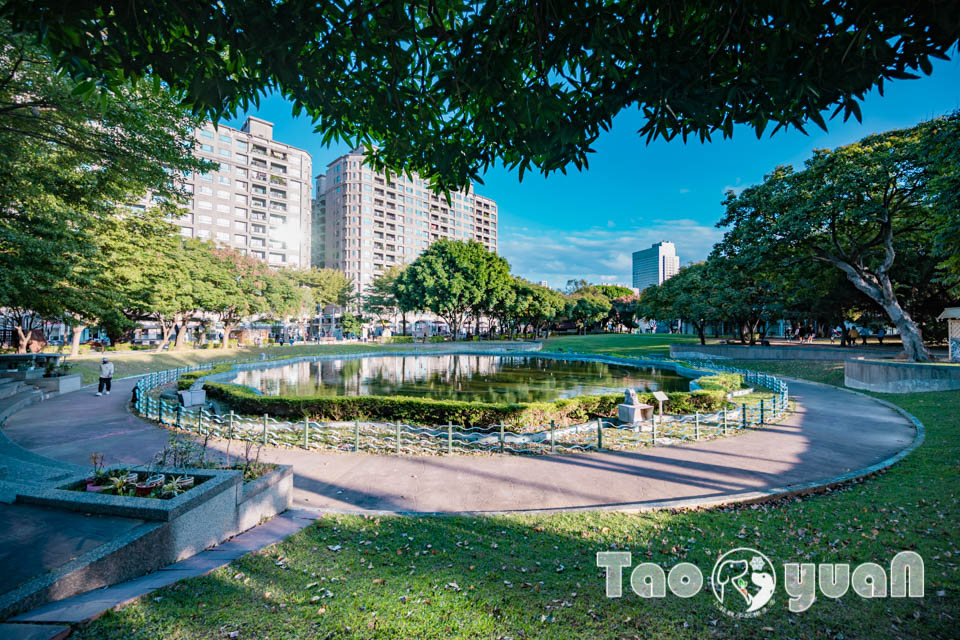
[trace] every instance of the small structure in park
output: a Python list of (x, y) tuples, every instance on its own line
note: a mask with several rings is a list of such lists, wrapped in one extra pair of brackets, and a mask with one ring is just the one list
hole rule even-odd
[(938, 317), (938, 320), (947, 320), (948, 325), (949, 362), (960, 362), (960, 307), (950, 307), (945, 309)]
[(628, 424), (635, 424), (643, 420), (648, 420), (653, 418), (653, 406), (646, 404), (640, 402), (635, 390), (628, 387), (625, 391), (624, 403), (618, 405), (618, 418), (621, 423)]

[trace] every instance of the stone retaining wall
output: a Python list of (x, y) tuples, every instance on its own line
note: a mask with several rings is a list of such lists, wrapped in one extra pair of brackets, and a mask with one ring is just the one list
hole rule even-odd
[(883, 393), (906, 393), (939, 391), (960, 389), (960, 366), (956, 365), (897, 362), (856, 358), (846, 360), (844, 364), (845, 385), (851, 388)]
[(684, 343), (670, 345), (670, 357), (678, 359), (705, 360), (721, 360), (725, 359), (742, 360), (797, 360), (838, 361), (853, 357), (879, 357), (898, 354), (894, 348), (884, 351), (877, 350), (797, 345), (756, 346), (738, 345), (696, 345)]

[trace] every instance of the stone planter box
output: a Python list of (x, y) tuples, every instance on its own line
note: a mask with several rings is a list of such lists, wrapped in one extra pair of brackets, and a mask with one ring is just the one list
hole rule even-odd
[(154, 533), (150, 560), (125, 579), (189, 557), (204, 549), (217, 544), (289, 508), (292, 501), (292, 466), (280, 465), (274, 471), (251, 483), (243, 483), (240, 470), (151, 468), (150, 472), (195, 476), (197, 484), (177, 497), (169, 499), (107, 495), (100, 493), (74, 491), (66, 489), (86, 480), (86, 474), (72, 476), (53, 489), (22, 490), (17, 492), (17, 501), (50, 507), (133, 518), (158, 523), (161, 529)]
[(36, 577), (0, 599), (0, 618), (50, 602), (128, 580), (158, 570), (226, 540), (287, 509), (292, 501), (292, 467), (280, 464), (276, 470), (253, 482), (243, 483), (240, 471), (228, 470), (153, 468), (149, 470), (169, 474), (194, 476), (199, 484), (173, 499), (165, 500), (73, 491), (64, 489), (86, 480), (87, 472), (74, 475), (57, 484), (57, 488), (18, 490), (15, 501), (89, 513), (107, 514), (130, 518), (140, 524), (114, 540), (80, 556), (63, 567)]
[(36, 369), (26, 370), (23, 371), (17, 370), (12, 370), (0, 371), (0, 378), (10, 379), (20, 381), (39, 379), (43, 377), (44, 370), (40, 368)]
[(79, 390), (82, 385), (82, 378), (81, 374), (70, 374), (65, 376), (52, 377), (46, 378), (42, 377), (36, 380), (33, 384), (45, 392), (59, 394), (67, 393)]

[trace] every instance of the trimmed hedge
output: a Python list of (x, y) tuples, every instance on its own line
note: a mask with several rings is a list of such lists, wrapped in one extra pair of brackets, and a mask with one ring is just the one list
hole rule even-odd
[(413, 336), (392, 336), (388, 338), (387, 342), (391, 344), (400, 344), (413, 343), (414, 341)]
[[(483, 427), (498, 424), (525, 426), (542, 425), (554, 419), (559, 427), (580, 423), (598, 416), (613, 417), (623, 398), (621, 393), (560, 399), (552, 402), (522, 403), (493, 403), (441, 400), (396, 396), (313, 396), (285, 397), (259, 395), (248, 389), (229, 384), (207, 382), (204, 386), (209, 397), (222, 401), (239, 413), (251, 415), (268, 414), (278, 418), (341, 421), (351, 420), (398, 421), (417, 424), (441, 425), (448, 424)], [(668, 393), (669, 399), (664, 408), (667, 413), (684, 414), (696, 411), (710, 412), (720, 410), (725, 403), (724, 392), (710, 391)], [(652, 395), (639, 395), (640, 401), (656, 405)]]
[(741, 374), (731, 373), (720, 373), (701, 377), (695, 381), (700, 388), (704, 390), (709, 390), (729, 392), (742, 388), (743, 383), (743, 378)]

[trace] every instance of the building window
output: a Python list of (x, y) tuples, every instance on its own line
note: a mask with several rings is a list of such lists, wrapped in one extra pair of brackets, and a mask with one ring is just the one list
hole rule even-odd
[(234, 229), (240, 231), (246, 232), (247, 230), (247, 223), (245, 222), (238, 221), (234, 221)]
[(216, 222), (217, 226), (225, 227), (229, 227), (230, 225), (230, 221), (229, 219), (221, 218), (217, 218)]
[(212, 195), (214, 190), (210, 187), (204, 185), (200, 185), (200, 193), (206, 195)]
[(199, 222), (204, 224), (208, 224), (212, 223), (212, 217), (207, 215), (200, 215), (199, 214), (198, 219)]
[(235, 194), (235, 198), (236, 202), (243, 204), (247, 204), (247, 196), (242, 194)]
[(186, 237), (193, 237), (193, 229), (189, 227), (181, 227), (180, 230), (180, 235)]
[(201, 229), (197, 231), (197, 237), (202, 238), (209, 238), (210, 236), (210, 231), (205, 229)]
[(225, 232), (217, 232), (216, 235), (216, 239), (219, 241), (225, 242), (229, 242), (230, 236), (230, 234)]
[(231, 140), (230, 136), (225, 134), (220, 134), (218, 137), (219, 141), (228, 143), (228, 145), (231, 141)]
[(235, 234), (234, 237), (234, 243), (240, 245), (245, 245), (247, 240), (247, 237), (243, 235)]
[(212, 145), (208, 144), (201, 144), (201, 149), (203, 152), (212, 153), (214, 152), (214, 148)]
[(280, 253), (271, 252), (269, 260), (272, 263), (285, 263), (285, 258), (284, 254)]
[(208, 201), (201, 200), (199, 201), (198, 202), (198, 208), (201, 209), (205, 209), (212, 210), (213, 206), (213, 203)]
[(239, 217), (246, 218), (247, 214), (247, 209), (238, 207), (237, 206), (234, 210), (235, 216)]
[(225, 176), (220, 176), (219, 175), (218, 180), (220, 184), (229, 185), (231, 184), (231, 180), (229, 177)]
[(219, 202), (216, 206), (216, 210), (219, 212), (223, 213), (227, 213), (229, 214), (231, 210), (230, 206), (226, 204), (219, 204)]
[(236, 140), (235, 143), (235, 147), (240, 150), (246, 151), (248, 147), (247, 143), (241, 140)]
[(212, 131), (204, 129), (201, 129), (199, 133), (200, 136), (206, 139), (213, 139), (214, 135)]

